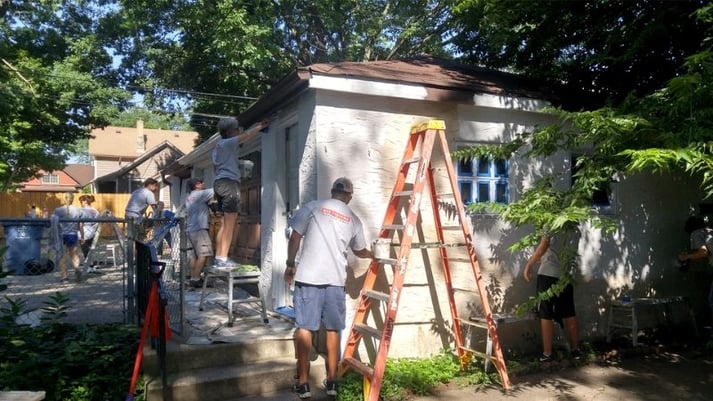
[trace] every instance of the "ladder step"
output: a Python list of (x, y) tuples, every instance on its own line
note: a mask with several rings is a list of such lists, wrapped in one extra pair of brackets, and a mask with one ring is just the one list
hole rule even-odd
[(471, 261), (471, 259), (467, 258), (447, 257), (449, 258), (445, 258), (449, 261), (447, 262), (465, 263), (470, 263)]
[(365, 291), (364, 291), (363, 295), (369, 298), (378, 300), (383, 302), (387, 302), (389, 298), (389, 294), (378, 291), (371, 290), (367, 290)]
[(455, 225), (451, 226), (441, 226), (442, 230), (462, 230), (462, 227), (459, 225)]
[(412, 190), (408, 190), (406, 191), (402, 191), (394, 192), (393, 196), (398, 197), (403, 197), (412, 196), (410, 195), (414, 192)]
[(487, 354), (487, 353), (469, 348), (464, 346), (460, 346), (459, 348), (470, 352), (480, 357), (485, 359), (489, 359), (492, 361), (496, 361), (496, 357)]
[(479, 321), (481, 320), (475, 321), (477, 320), (465, 319), (460, 318), (458, 319), (460, 323), (466, 325), (485, 329), (489, 329), (486, 321), (485, 320)]
[(345, 364), (351, 368), (355, 369), (357, 371), (369, 380), (373, 379), (373, 368), (372, 368), (360, 361), (355, 358), (351, 357), (346, 357), (342, 359), (342, 363)]
[(400, 224), (387, 224), (382, 227), (383, 230), (403, 230), (405, 226), (406, 225)]
[(409, 164), (418, 163), (421, 159), (421, 157), (417, 156), (411, 158), (403, 161), (404, 164)]
[(375, 339), (379, 339), (380, 340), (382, 336), (382, 332), (381, 331), (377, 329), (361, 323), (356, 323), (353, 328), (357, 331), (363, 335), (367, 335)]
[[(467, 245), (464, 243), (452, 243), (430, 242), (425, 242), (423, 243), (412, 243), (411, 248), (414, 249), (438, 248), (449, 248), (462, 247)], [(400, 246), (399, 244), (395, 244), (396, 246)]]

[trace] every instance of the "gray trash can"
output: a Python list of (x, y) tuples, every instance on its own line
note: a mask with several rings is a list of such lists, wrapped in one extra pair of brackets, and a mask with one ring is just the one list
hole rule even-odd
[(20, 275), (24, 274), (26, 262), (33, 260), (39, 260), (41, 255), (41, 241), (44, 229), (46, 225), (44, 222), (17, 222), (7, 223), (3, 223), (5, 238), (5, 242), (8, 247), (6, 252), (3, 267), (4, 271)]

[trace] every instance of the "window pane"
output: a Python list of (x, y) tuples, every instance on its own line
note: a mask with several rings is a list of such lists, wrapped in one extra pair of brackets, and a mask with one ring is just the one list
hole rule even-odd
[(478, 202), (489, 202), (490, 200), (490, 187), (489, 183), (485, 182), (478, 182)]
[(507, 160), (502, 159), (498, 159), (494, 161), (494, 165), (495, 175), (497, 177), (507, 177), (508, 175), (508, 165)]
[(496, 192), (495, 197), (496, 195), (496, 200), (494, 200), (498, 203), (508, 203), (508, 185), (506, 181), (499, 181), (501, 182), (497, 182), (495, 188)]
[(467, 160), (463, 161), (463, 160), (458, 162), (458, 173), (459, 175), (463, 175), (472, 176), (473, 172), (472, 162), (471, 160)]
[(460, 192), (462, 201), (467, 204), (467, 203), (471, 203), (473, 201), (472, 192), (472, 183), (470, 182), (460, 182), (459, 187), (460, 185)]
[(478, 161), (478, 168), (477, 175), (480, 176), (485, 176), (489, 177), (490, 175), (490, 160), (487, 158), (479, 158)]
[(592, 196), (592, 202), (594, 206), (610, 206), (611, 202), (609, 196), (609, 191), (608, 191), (604, 189), (598, 189), (600, 190), (595, 190)]

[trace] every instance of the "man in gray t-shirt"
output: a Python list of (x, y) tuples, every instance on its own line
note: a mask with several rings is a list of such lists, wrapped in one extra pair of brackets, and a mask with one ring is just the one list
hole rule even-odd
[[(372, 252), (368, 250), (363, 231), (362, 223), (347, 205), (352, 198), (353, 188), (351, 181), (346, 178), (339, 178), (332, 184), (331, 199), (310, 202), (298, 210), (291, 222), (292, 230), (288, 246), (288, 258), (286, 262), (285, 279), (289, 284), (295, 283), (294, 299), (295, 317), (297, 329), (295, 333), (295, 344), (298, 363), (298, 381), (295, 390), (299, 398), (307, 398), (311, 396), (308, 380), (312, 334), (323, 324), (326, 330), (327, 356), (327, 374), (326, 393), (331, 396), (337, 396), (337, 370), (339, 355), (340, 332), (345, 326), (345, 289), (348, 248), (359, 258), (373, 258)], [(301, 246), (301, 255), (298, 270), (295, 259)]]
[(144, 217), (147, 209), (150, 205), (155, 210), (157, 202), (154, 193), (158, 188), (158, 181), (152, 178), (149, 178), (144, 181), (143, 187), (132, 192), (131, 196), (125, 209), (125, 218), (139, 219)]
[(188, 182), (188, 186), (191, 191), (188, 195), (185, 201), (185, 209), (187, 214), (186, 225), (186, 229), (193, 251), (194, 260), (191, 269), (190, 285), (195, 288), (202, 287), (201, 273), (206, 263), (208, 257), (213, 255), (212, 243), (209, 234), (209, 203), (213, 201), (214, 195), (213, 189), (205, 189), (203, 180), (199, 178), (191, 178)]

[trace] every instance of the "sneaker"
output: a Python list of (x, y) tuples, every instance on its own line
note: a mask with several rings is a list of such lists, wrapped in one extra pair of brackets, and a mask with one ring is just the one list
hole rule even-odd
[(582, 354), (580, 350), (578, 349), (574, 349), (576, 350), (571, 351), (571, 356), (574, 360), (578, 360), (582, 359)]
[(543, 354), (539, 357), (539, 362), (545, 363), (550, 362), (554, 361), (553, 360), (551, 355), (547, 355)]
[(338, 388), (338, 383), (335, 381), (330, 381), (326, 380), (325, 379), (324, 384), (325, 391), (328, 396), (331, 396), (335, 397), (337, 396)]
[(293, 392), (295, 392), (300, 399), (306, 399), (311, 397), (310, 386), (309, 388), (309, 383), (304, 383), (306, 384), (296, 385), (293, 388)]
[(214, 268), (230, 268), (235, 267), (239, 265), (239, 263), (234, 261), (230, 259), (224, 260), (218, 260), (216, 259), (213, 265)]

